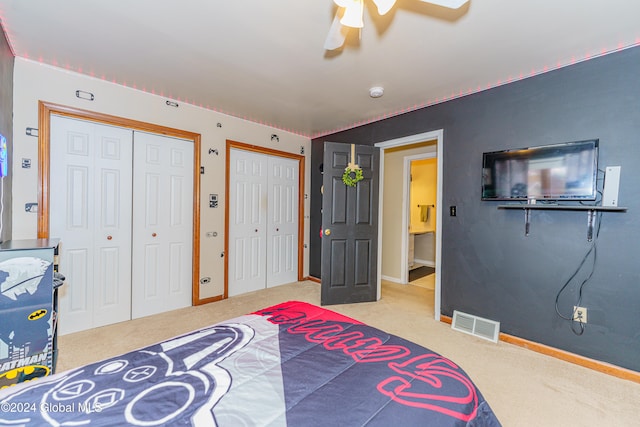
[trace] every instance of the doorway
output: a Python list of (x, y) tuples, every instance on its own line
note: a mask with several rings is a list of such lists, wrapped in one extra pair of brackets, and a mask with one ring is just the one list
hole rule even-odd
[[(436, 157), (437, 176), (435, 212), (435, 271), (434, 316), (436, 320), (440, 321), (441, 289), (441, 262), (442, 240), (442, 193), (443, 159), (443, 129), (422, 133), (386, 141), (375, 144), (381, 150), (380, 175), (381, 182), (385, 182), (385, 151), (395, 149), (406, 148), (412, 145), (428, 141), (434, 141)], [(408, 221), (408, 214), (402, 215), (402, 228), (400, 248), (400, 266), (408, 266), (408, 248), (409, 244)], [(382, 265), (382, 249), (378, 253), (378, 300), (381, 293)], [(383, 234), (382, 230), (384, 218), (384, 209), (379, 210), (379, 247), (383, 248)], [(408, 178), (403, 186), (402, 204), (405, 206), (409, 197)], [(380, 200), (384, 205), (384, 185), (380, 185)], [(401, 268), (400, 272), (405, 275), (404, 284), (407, 280), (408, 272), (406, 268)]]

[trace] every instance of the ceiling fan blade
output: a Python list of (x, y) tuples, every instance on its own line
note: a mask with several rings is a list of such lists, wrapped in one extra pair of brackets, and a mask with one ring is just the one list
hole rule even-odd
[(349, 27), (356, 28), (362, 28), (364, 25), (363, 19), (364, 7), (364, 0), (349, 0), (347, 4), (344, 8), (344, 14), (340, 20), (341, 24)]
[(324, 50), (334, 50), (340, 48), (344, 43), (350, 27), (343, 26), (340, 22), (341, 17), (340, 15), (340, 11), (339, 9), (335, 16), (326, 39), (324, 45)]
[(430, 3), (436, 5), (453, 9), (457, 9), (469, 1), (470, 0), (420, 0), (427, 3)]
[(373, 0), (377, 7), (379, 15), (383, 16), (384, 15), (393, 7), (396, 1), (397, 0)]

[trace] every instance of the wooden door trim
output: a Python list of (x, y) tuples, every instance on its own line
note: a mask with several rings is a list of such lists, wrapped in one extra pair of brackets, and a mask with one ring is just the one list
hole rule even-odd
[(236, 149), (284, 158), (292, 159), (298, 161), (298, 191), (298, 277), (298, 281), (303, 281), (304, 243), (304, 187), (305, 165), (305, 156), (297, 154), (259, 146), (244, 143), (231, 140), (226, 140), (226, 147), (225, 184), (225, 228), (224, 251), (225, 256), (224, 269), (224, 292), (222, 298), (224, 299), (228, 298), (228, 280), (229, 268), (228, 264), (229, 256), (229, 242), (228, 238), (229, 232), (229, 198), (230, 188), (229, 184), (230, 180), (230, 153), (231, 149)]
[(39, 129), (38, 138), (38, 204), (37, 238), (49, 238), (50, 228), (49, 218), (50, 202), (50, 132), (51, 128), (50, 119), (52, 114), (126, 128), (190, 140), (194, 142), (193, 185), (193, 199), (192, 290), (192, 305), (198, 305), (207, 301), (200, 299), (199, 284), (200, 261), (200, 188), (201, 140), (201, 134), (130, 119), (43, 101), (39, 101), (38, 110), (39, 117), (38, 122)]

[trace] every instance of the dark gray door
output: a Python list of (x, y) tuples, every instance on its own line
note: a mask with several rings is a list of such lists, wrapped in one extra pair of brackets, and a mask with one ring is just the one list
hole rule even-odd
[[(355, 145), (354, 160), (351, 160), (352, 145), (326, 142), (324, 148), (323, 181), (321, 289), (321, 305), (376, 301), (377, 295), (378, 220), (379, 181), (379, 149), (371, 146)], [(344, 184), (342, 178), (345, 169), (350, 161), (357, 163), (363, 171), (363, 179), (353, 187)]]

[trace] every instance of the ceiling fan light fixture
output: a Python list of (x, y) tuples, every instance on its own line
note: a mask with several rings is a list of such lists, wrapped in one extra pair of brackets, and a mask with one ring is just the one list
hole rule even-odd
[(421, 1), (452, 9), (457, 9), (468, 2), (470, 0), (421, 0)]
[[(344, 45), (349, 28), (363, 28), (364, 0), (332, 0), (338, 7), (337, 11), (324, 44), (324, 50), (334, 50), (339, 48)], [(470, 0), (420, 0), (420, 1), (433, 4), (437, 6), (453, 9), (458, 9)], [(377, 8), (379, 15), (385, 15), (395, 4), (397, 0), (372, 0)]]
[(389, 12), (389, 11), (394, 5), (396, 1), (397, 0), (373, 0), (373, 1), (377, 7), (379, 15), (383, 16), (384, 15)]
[(363, 20), (364, 4), (363, 0), (348, 0), (345, 7), (344, 14), (340, 22), (342, 25), (353, 28), (363, 28), (364, 24)]

